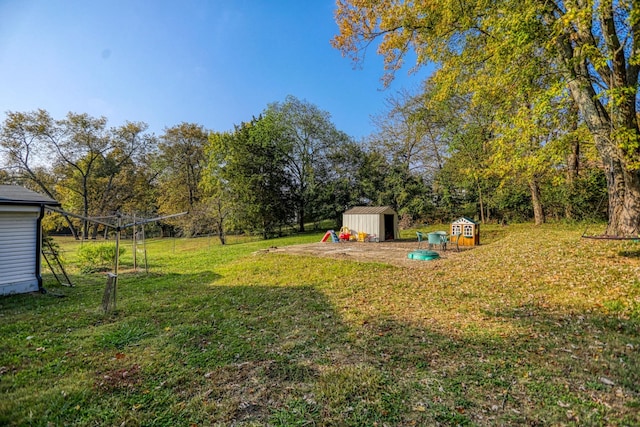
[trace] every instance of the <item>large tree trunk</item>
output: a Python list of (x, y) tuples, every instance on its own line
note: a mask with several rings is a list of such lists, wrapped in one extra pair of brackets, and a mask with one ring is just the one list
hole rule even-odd
[(69, 215), (62, 214), (71, 232), (74, 239), (75, 240), (79, 240), (79, 236), (77, 231), (71, 220), (68, 216)]
[(568, 82), (571, 94), (594, 138), (594, 142), (606, 173), (609, 208), (608, 213), (609, 218), (606, 234), (614, 236), (637, 236), (640, 231), (640, 172), (629, 167), (623, 159), (623, 155), (617, 147), (610, 116), (598, 99), (590, 83), (575, 75), (575, 79)]
[(226, 236), (224, 227), (226, 215), (223, 211), (222, 202), (219, 198), (216, 203), (217, 216), (216, 221), (217, 222), (216, 227), (217, 232), (221, 245), (226, 245)]
[(304, 232), (305, 230), (305, 222), (304, 218), (305, 212), (304, 203), (302, 200), (298, 210), (298, 211), (299, 232)]
[(93, 240), (97, 240), (97, 236), (99, 231), (99, 224), (97, 223), (93, 223), (91, 227), (91, 239)]
[[(575, 183), (579, 175), (580, 165), (580, 140), (575, 136), (571, 139), (570, 148), (567, 158), (566, 180), (568, 191), (568, 196), (565, 203), (565, 219), (573, 219), (574, 213), (572, 206), (572, 203), (575, 190)], [(578, 109), (575, 103), (571, 102), (570, 119), (570, 128), (574, 133), (578, 128)]]
[[(637, 91), (637, 79), (640, 68), (635, 64), (626, 65), (623, 51), (616, 34), (610, 2), (602, 11), (603, 36), (613, 56), (610, 64), (598, 64), (597, 72), (610, 91), (607, 109), (603, 104), (590, 79), (594, 70), (588, 64), (580, 43), (589, 45), (592, 35), (591, 20), (579, 21), (574, 34), (563, 32), (556, 37), (556, 42), (558, 57), (564, 68), (565, 78), (571, 95), (592, 135), (606, 174), (609, 206), (609, 218), (606, 234), (616, 236), (637, 236), (640, 230), (640, 172), (632, 163), (632, 159), (640, 154), (637, 149), (624, 153), (620, 147), (625, 146), (623, 138), (637, 138), (639, 133), (635, 107)], [(547, 23), (553, 25), (557, 18), (550, 12), (547, 16)], [(574, 41), (578, 45), (574, 49)]]
[[(622, 175), (623, 186), (623, 199), (617, 199), (612, 202), (610, 193), (610, 214), (609, 225), (607, 233), (622, 236), (636, 236), (640, 235), (640, 173), (636, 170), (630, 171), (623, 168)], [(612, 216), (616, 220), (615, 229), (612, 225)], [(612, 210), (615, 214), (611, 215)]]
[(540, 188), (538, 183), (536, 179), (532, 178), (529, 182), (529, 186), (531, 193), (532, 202), (534, 214), (534, 219), (535, 225), (542, 225), (545, 221), (545, 216), (541, 198)]
[(484, 212), (484, 204), (482, 191), (478, 178), (476, 178), (476, 182), (478, 193), (479, 205), (479, 209), (480, 213), (481, 223), (484, 224), (486, 223), (486, 220)]
[(606, 176), (608, 196), (608, 222), (606, 234), (613, 236), (637, 236), (640, 232), (640, 171), (635, 170), (628, 165), (617, 146), (613, 134), (610, 130), (612, 126), (607, 115), (597, 115), (591, 114), (597, 109), (592, 107), (594, 102), (592, 99), (588, 104), (579, 105), (594, 137), (595, 144), (603, 164)]
[(88, 183), (87, 185), (88, 180), (86, 175), (83, 175), (82, 197), (83, 199), (83, 208), (82, 231), (82, 240), (88, 240), (89, 236), (89, 224), (88, 217), (89, 211), (88, 188)]
[(565, 203), (565, 219), (571, 219), (574, 217), (574, 213), (572, 204), (575, 191), (576, 179), (578, 178), (579, 170), (579, 162), (580, 144), (577, 139), (571, 142), (570, 152), (567, 157), (566, 184), (568, 191)]

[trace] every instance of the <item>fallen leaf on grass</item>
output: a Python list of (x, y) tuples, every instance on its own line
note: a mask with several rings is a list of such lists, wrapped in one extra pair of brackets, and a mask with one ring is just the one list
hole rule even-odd
[(609, 386), (614, 386), (615, 384), (615, 382), (605, 377), (600, 377), (599, 379), (601, 383), (602, 383)]

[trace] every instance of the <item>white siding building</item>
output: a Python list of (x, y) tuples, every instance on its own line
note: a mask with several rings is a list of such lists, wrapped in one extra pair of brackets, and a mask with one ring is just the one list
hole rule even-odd
[(363, 232), (369, 235), (375, 235), (380, 241), (391, 240), (399, 238), (398, 223), (398, 215), (390, 206), (372, 207), (366, 207), (362, 206), (352, 208), (343, 213), (343, 225), (351, 230), (351, 234), (355, 234)]
[(31, 292), (42, 290), (42, 279), (40, 274), (41, 246), (42, 241), (41, 220), (44, 214), (45, 205), (59, 206), (59, 203), (52, 199), (19, 186), (0, 185), (0, 295)]

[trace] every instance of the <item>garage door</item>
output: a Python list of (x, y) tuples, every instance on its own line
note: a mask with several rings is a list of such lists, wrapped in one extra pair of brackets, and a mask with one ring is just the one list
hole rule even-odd
[(30, 212), (0, 212), (0, 295), (37, 291), (38, 285), (36, 270), (37, 224), (37, 219), (39, 215), (37, 208), (32, 208)]

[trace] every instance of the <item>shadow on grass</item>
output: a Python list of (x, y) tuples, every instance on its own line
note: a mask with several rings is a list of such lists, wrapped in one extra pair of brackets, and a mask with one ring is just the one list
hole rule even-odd
[(264, 425), (304, 425), (308, 423), (340, 423), (344, 425), (372, 425), (375, 421), (392, 419), (389, 414), (397, 412), (396, 403), (384, 399), (395, 394), (390, 379), (377, 370), (351, 362), (345, 367), (334, 364), (333, 357), (348, 345), (348, 330), (325, 295), (311, 286), (284, 287), (274, 286), (214, 286), (207, 290), (207, 296), (194, 296), (190, 306), (195, 307), (189, 320), (184, 319), (172, 329), (170, 343), (164, 350), (171, 362), (163, 366), (169, 377), (175, 369), (187, 369), (189, 380), (182, 381), (182, 375), (174, 375), (173, 392), (194, 403), (199, 410), (191, 414), (190, 421), (204, 423), (219, 422), (224, 424), (257, 423)]
[[(518, 326), (518, 335), (501, 335), (477, 329), (455, 334), (430, 325), (428, 318), (419, 324), (375, 313), (361, 321), (345, 321), (325, 294), (312, 286), (217, 286), (218, 274), (211, 271), (188, 275), (124, 276), (121, 281), (118, 313), (107, 317), (85, 307), (99, 303), (104, 282), (96, 279), (95, 283), (69, 289), (69, 299), (52, 299), (23, 296), (0, 301), (0, 309), (18, 300), (25, 310), (3, 312), (0, 391), (6, 397), (0, 407), (0, 424), (21, 425), (34, 416), (44, 424), (89, 424), (96, 419), (105, 424), (159, 424), (282, 425), (514, 425), (593, 424), (632, 425), (639, 423), (640, 367), (638, 321), (589, 313), (557, 313), (541, 306), (508, 307), (483, 313), (488, 319)], [(34, 336), (25, 347), (25, 334)]]
[[(140, 394), (144, 389), (157, 390), (160, 395), (168, 393), (176, 406), (186, 401), (179, 416), (187, 416), (190, 423), (209, 424), (213, 422), (226, 424), (259, 423), (265, 425), (303, 425), (309, 423), (331, 425), (371, 425), (379, 421), (395, 423), (403, 411), (402, 392), (394, 387), (393, 376), (383, 370), (358, 361), (357, 357), (343, 353), (350, 348), (349, 332), (324, 294), (311, 286), (286, 287), (272, 286), (217, 286), (213, 282), (181, 300), (181, 305), (188, 309), (176, 315), (176, 311), (155, 310), (154, 317), (166, 337), (155, 351), (163, 355), (152, 369), (142, 373), (139, 385), (129, 380), (104, 388), (105, 396), (129, 395), (133, 388)], [(97, 378), (117, 376), (123, 368), (117, 366), (98, 372)], [(166, 421), (175, 423), (177, 414), (175, 408), (168, 411)], [(140, 414), (139, 423), (147, 423), (151, 414)]]
[(0, 334), (5, 337), (0, 346), (0, 392), (6, 397), (0, 404), (0, 425), (23, 425), (36, 418), (43, 425), (91, 424), (93, 419), (105, 424), (165, 425), (256, 423), (274, 425), (295, 425), (309, 421), (348, 425), (371, 425), (378, 420), (394, 420), (401, 409), (391, 376), (383, 371), (355, 363), (334, 365), (334, 352), (341, 353), (349, 347), (347, 329), (324, 294), (309, 286), (294, 287), (262, 286), (216, 286), (217, 273), (205, 272), (191, 275), (121, 276), (118, 286), (117, 312), (104, 314), (99, 309), (104, 284), (99, 275), (73, 288), (64, 288), (68, 298), (25, 295), (0, 300), (0, 308), (14, 308), (3, 312)]
[(640, 259), (640, 246), (638, 249), (628, 250), (623, 250), (618, 253), (621, 257), (631, 258)]
[(487, 314), (491, 317), (516, 324), (523, 333), (507, 336), (491, 335), (479, 330), (457, 335), (443, 334), (430, 329), (392, 320), (370, 319), (355, 331), (355, 338), (350, 344), (353, 354), (359, 354), (367, 364), (409, 380), (405, 385), (410, 402), (402, 421), (422, 425), (552, 425), (568, 423), (627, 425), (637, 425), (640, 421), (640, 351), (640, 320), (585, 313), (559, 314), (540, 307), (525, 306)]

